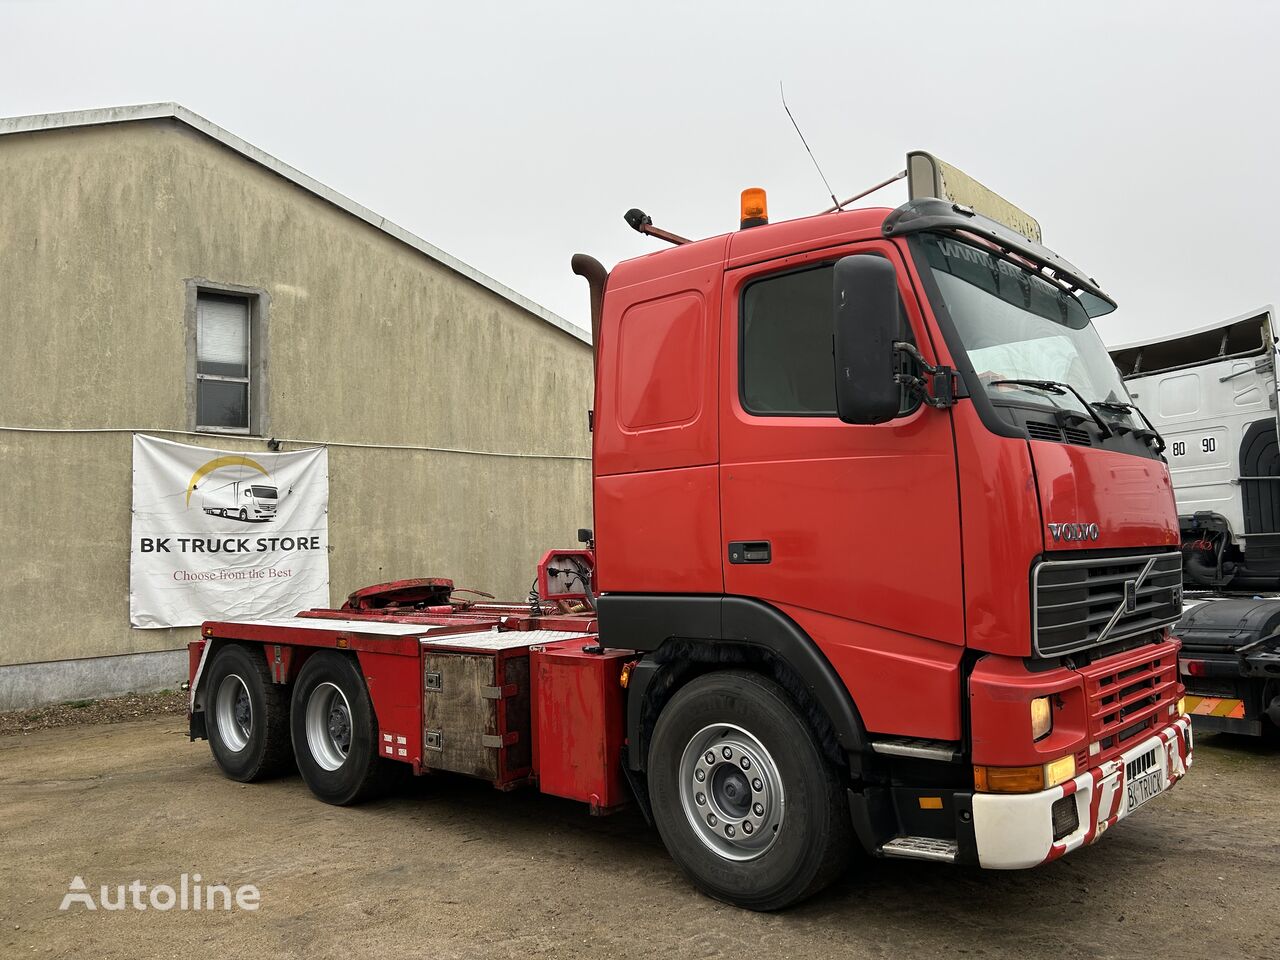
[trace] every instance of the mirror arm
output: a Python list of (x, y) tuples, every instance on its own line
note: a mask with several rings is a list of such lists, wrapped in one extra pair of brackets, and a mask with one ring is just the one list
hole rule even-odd
[(922, 371), (928, 375), (929, 380), (908, 374), (895, 374), (894, 381), (906, 387), (925, 404), (936, 409), (944, 409), (954, 405), (958, 397), (965, 395), (961, 391), (957, 391), (956, 371), (946, 365), (933, 365), (927, 362), (914, 344), (906, 341), (894, 341), (895, 350), (905, 353), (912, 358)]

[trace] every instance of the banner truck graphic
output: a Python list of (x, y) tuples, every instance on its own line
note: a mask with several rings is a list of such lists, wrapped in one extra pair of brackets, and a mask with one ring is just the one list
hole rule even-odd
[(242, 521), (255, 520), (269, 521), (275, 518), (278, 501), (278, 489), (272, 485), (241, 480), (234, 480), (204, 490), (202, 494), (202, 509), (206, 514), (236, 518)]

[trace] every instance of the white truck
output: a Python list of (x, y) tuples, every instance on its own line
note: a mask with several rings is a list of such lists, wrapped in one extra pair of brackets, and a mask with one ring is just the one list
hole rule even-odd
[(1132, 397), (1163, 436), (1177, 503), (1184, 551), (1184, 580), (1190, 589), (1280, 590), (1280, 448), (1277, 420), (1276, 355), (1272, 307), (1267, 306), (1229, 320), (1173, 337), (1116, 347), (1109, 350)]
[(275, 519), (278, 503), (278, 490), (274, 485), (246, 480), (234, 480), (202, 492), (202, 509), (206, 514), (237, 518), (243, 521)]
[(1183, 641), (1179, 672), (1187, 690), (1186, 705), (1198, 727), (1273, 738), (1280, 734), (1280, 441), (1274, 308), (1265, 306), (1225, 321), (1175, 336), (1111, 348), (1110, 353), (1132, 397), (1164, 439), (1179, 516), (1186, 600), (1184, 615), (1171, 631)]

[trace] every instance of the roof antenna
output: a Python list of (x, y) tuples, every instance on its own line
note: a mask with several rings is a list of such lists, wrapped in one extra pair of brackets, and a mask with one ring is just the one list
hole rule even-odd
[(834, 192), (830, 186), (804, 136), (793, 116), (786, 101), (782, 82), (780, 81), (780, 94), (784, 108), (821, 178), (834, 205), (834, 210), (842, 210), (842, 203), (838, 201)]

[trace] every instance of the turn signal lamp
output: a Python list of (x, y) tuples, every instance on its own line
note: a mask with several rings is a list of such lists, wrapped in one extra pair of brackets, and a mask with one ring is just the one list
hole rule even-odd
[(1076, 764), (1074, 755), (1068, 755), (1046, 764), (1023, 767), (974, 766), (975, 789), (980, 792), (995, 793), (1032, 793), (1060, 784), (1075, 776)]
[(767, 200), (766, 191), (762, 188), (747, 188), (741, 192), (740, 225), (742, 229), (768, 224)]
[(1045, 737), (1051, 732), (1053, 724), (1051, 698), (1046, 696), (1033, 699), (1030, 704), (1031, 729), (1033, 740), (1037, 741)]
[(1184, 696), (1177, 701), (1176, 708), (1176, 712), (1178, 716), (1184, 716), (1187, 714), (1186, 701)]

